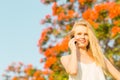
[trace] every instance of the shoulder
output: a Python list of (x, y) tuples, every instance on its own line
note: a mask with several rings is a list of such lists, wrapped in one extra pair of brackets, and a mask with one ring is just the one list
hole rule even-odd
[(61, 61), (67, 59), (69, 59), (71, 55), (64, 55), (66, 56), (62, 56), (60, 59)]
[(71, 55), (64, 55), (66, 56), (62, 56), (60, 59), (61, 63), (63, 64), (69, 61)]
[(64, 55), (66, 56), (62, 56), (61, 58), (68, 58), (72, 55)]

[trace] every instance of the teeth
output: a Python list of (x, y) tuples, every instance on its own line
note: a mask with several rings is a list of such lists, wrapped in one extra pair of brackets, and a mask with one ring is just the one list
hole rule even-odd
[(86, 42), (84, 41), (79, 41), (82, 42)]
[(82, 40), (80, 41), (84, 41), (86, 40)]

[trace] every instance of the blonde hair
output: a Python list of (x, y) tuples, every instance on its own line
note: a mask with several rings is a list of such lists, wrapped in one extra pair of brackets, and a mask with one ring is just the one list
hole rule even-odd
[(71, 38), (74, 37), (75, 29), (78, 25), (82, 25), (86, 27), (87, 27), (88, 31), (89, 41), (89, 45), (87, 46), (88, 48), (92, 53), (93, 58), (94, 58), (96, 63), (100, 66), (102, 67), (102, 68), (105, 72), (105, 74), (107, 70), (104, 58), (104, 55), (98, 41), (95, 35), (95, 33), (92, 27), (89, 22), (85, 21), (87, 20), (81, 19), (83, 20), (76, 21), (70, 33), (69, 34), (69, 35)]

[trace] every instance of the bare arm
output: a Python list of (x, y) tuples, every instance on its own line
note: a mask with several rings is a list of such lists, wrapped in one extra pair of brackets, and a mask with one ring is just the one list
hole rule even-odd
[(61, 57), (61, 62), (63, 65), (67, 73), (72, 75), (76, 75), (78, 70), (78, 66), (77, 68), (78, 64), (77, 66), (77, 60), (76, 47), (74, 43), (75, 42), (73, 38), (72, 40), (69, 41), (69, 46), (71, 50), (71, 54), (69, 56), (65, 56)]
[(112, 64), (107, 58), (105, 58), (105, 62), (108, 69), (108, 70), (113, 77), (117, 80), (120, 80), (120, 73)]

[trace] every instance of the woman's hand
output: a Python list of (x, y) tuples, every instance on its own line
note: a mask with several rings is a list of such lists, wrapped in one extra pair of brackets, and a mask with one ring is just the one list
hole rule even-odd
[(76, 40), (77, 39), (73, 38), (69, 41), (68, 45), (71, 50), (76, 50)]
[(77, 51), (76, 53), (77, 49), (76, 51), (77, 48), (75, 42), (78, 41), (74, 39), (76, 38), (72, 38), (69, 42), (68, 45), (71, 51), (71, 54), (66, 56), (61, 57), (61, 61), (67, 73), (71, 75), (76, 75), (78, 72), (78, 65), (77, 62), (78, 64), (77, 59), (77, 53), (76, 55)]

